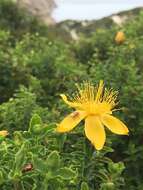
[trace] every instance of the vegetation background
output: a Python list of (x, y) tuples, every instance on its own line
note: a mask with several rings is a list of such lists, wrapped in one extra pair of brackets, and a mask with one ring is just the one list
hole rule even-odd
[[(69, 33), (58, 26), (47, 27), (37, 20), (20, 9), (11, 0), (1, 0), (0, 3), (0, 104), (0, 130), (9, 130), (9, 136), (5, 138), (0, 137), (0, 189), (5, 190), (89, 190), (143, 190), (143, 85), (143, 12), (139, 10), (121, 27), (117, 26), (110, 22), (110, 28), (106, 27), (107, 23), (97, 26), (91, 25), (92, 27), (85, 30), (79, 29), (79, 40), (75, 42), (70, 37)], [(82, 82), (84, 80), (89, 80), (96, 84), (100, 79), (104, 80), (106, 85), (120, 91), (119, 98), (121, 110), (117, 114), (120, 118), (125, 121), (129, 128), (131, 134), (127, 137), (114, 135), (108, 132), (108, 139), (103, 150), (98, 152), (92, 146), (85, 137), (82, 125), (71, 132), (67, 134), (57, 134), (54, 130), (57, 124), (69, 111), (62, 101), (59, 96), (60, 93), (72, 93), (74, 90), (74, 84)], [(114, 39), (116, 34), (120, 29), (125, 33), (126, 39), (123, 44), (116, 44)]]

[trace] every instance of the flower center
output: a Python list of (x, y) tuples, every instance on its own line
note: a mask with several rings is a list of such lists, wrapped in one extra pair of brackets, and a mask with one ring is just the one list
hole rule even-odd
[[(92, 84), (88, 83), (87, 82), (82, 84), (81, 86), (78, 86), (78, 90), (75, 93), (70, 99), (72, 101), (68, 101), (67, 97), (66, 96), (62, 94), (61, 96), (66, 103), (77, 110), (81, 110), (86, 112), (89, 115), (101, 115), (107, 113), (111, 114), (112, 113), (112, 109), (116, 106), (117, 103), (115, 102), (117, 97), (117, 91), (113, 91), (112, 89), (108, 90), (105, 88), (104, 87), (103, 81), (100, 81), (99, 85), (97, 86), (93, 86)], [(75, 116), (76, 118), (76, 115)]]
[(107, 113), (111, 114), (112, 113), (111, 109), (111, 105), (105, 102), (99, 103), (93, 102), (89, 102), (81, 105), (81, 110), (82, 110), (86, 111), (88, 115), (101, 115)]

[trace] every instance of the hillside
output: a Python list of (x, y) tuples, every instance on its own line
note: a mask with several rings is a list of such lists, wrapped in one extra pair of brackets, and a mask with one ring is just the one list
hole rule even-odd
[(55, 24), (55, 20), (53, 19), (52, 14), (53, 10), (56, 8), (56, 4), (54, 0), (39, 0), (41, 1), (37, 0), (15, 0), (16, 4), (17, 2), (18, 7), (23, 8), (29, 13), (35, 16), (47, 25), (51, 25)]
[(111, 26), (121, 26), (127, 22), (129, 22), (135, 18), (135, 17), (139, 15), (140, 11), (143, 10), (143, 8), (139, 7), (141, 8), (136, 8), (128, 11), (124, 11), (98, 20), (86, 21), (87, 20), (83, 21), (67, 20), (56, 24), (55, 28), (59, 28), (58, 29), (59, 34), (61, 29), (62, 32), (69, 33), (71, 37), (76, 39), (76, 36), (81, 35), (89, 36), (97, 30), (100, 29), (109, 29), (113, 27)]

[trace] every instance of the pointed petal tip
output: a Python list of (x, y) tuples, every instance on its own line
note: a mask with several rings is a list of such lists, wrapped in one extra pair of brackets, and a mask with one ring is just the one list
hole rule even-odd
[[(96, 150), (99, 151), (100, 151), (102, 148), (103, 150), (104, 144), (101, 146), (99, 146), (90, 140), (89, 140)], [(88, 138), (88, 137), (87, 136), (87, 138)]]
[(72, 107), (74, 107), (75, 104), (69, 101), (68, 100), (67, 96), (64, 94), (60, 94), (60, 96), (66, 104), (67, 104)]
[(56, 126), (58, 127), (54, 130), (59, 133), (63, 133), (66, 132), (61, 129), (63, 129), (60, 124), (57, 123)]
[(102, 147), (97, 147), (95, 144), (94, 146), (97, 151), (99, 151), (103, 149), (103, 145)]
[(103, 116), (102, 119), (103, 124), (110, 130), (114, 133), (120, 135), (129, 135), (129, 131), (127, 127), (122, 121), (111, 115), (107, 114)]
[(67, 99), (67, 98), (65, 94), (60, 94), (60, 96), (65, 102)]
[(128, 136), (129, 136), (129, 131), (127, 131), (125, 135)]
[(65, 94), (60, 94), (61, 97), (66, 97)]
[(55, 132), (61, 133), (65, 133), (60, 129), (60, 126), (58, 126), (55, 130)]
[(106, 137), (105, 131), (103, 126), (99, 118), (94, 116), (88, 116), (85, 121), (85, 134), (86, 136), (93, 145), (94, 146), (96, 150), (100, 150), (103, 149), (105, 143)]
[(123, 135), (129, 136), (129, 132), (128, 128), (124, 123), (125, 129), (125, 131)]

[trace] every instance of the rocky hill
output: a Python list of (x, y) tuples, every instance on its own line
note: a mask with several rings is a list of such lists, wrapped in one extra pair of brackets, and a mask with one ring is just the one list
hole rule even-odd
[[(38, 30), (42, 31), (44, 26), (44, 32), (46, 29), (45, 35), (49, 35), (47, 36), (52, 39), (59, 38), (63, 40), (64, 41), (74, 40), (78, 40), (81, 36), (85, 36), (87, 37), (92, 35), (92, 33), (93, 33), (99, 29), (104, 29), (108, 28), (109, 29), (113, 26), (117, 26), (122, 27), (123, 23), (129, 22), (139, 15), (141, 13), (139, 12), (143, 10), (143, 7), (141, 7), (127, 11), (122, 12), (103, 18), (98, 20), (86, 21), (87, 20), (83, 21), (67, 20), (59, 23), (56, 23), (52, 16), (51, 17), (53, 11), (56, 7), (55, 1), (53, 0), (1, 0), (0, 13), (0, 26), (6, 28), (4, 27), (8, 28), (18, 35), (22, 34), (26, 31), (30, 31), (32, 30), (30, 29), (35, 27), (38, 26), (34, 24), (36, 19), (38, 18), (40, 26)], [(9, 3), (12, 2), (16, 2), (16, 4), (14, 3)], [(37, 31), (37, 29), (36, 28), (33, 30)], [(31, 25), (31, 28), (30, 27), (29, 26)], [(28, 16), (31, 15), (30, 17)]]
[(38, 17), (38, 19), (42, 20), (45, 24), (50, 25), (55, 25), (55, 26), (51, 28), (52, 32), (59, 34), (59, 33), (63, 34), (67, 36), (69, 34), (73, 39), (77, 40), (80, 34), (89, 35), (96, 30), (102, 28), (100, 29), (108, 28), (112, 27), (114, 25), (118, 25), (120, 26), (129, 20), (133, 19), (134, 17), (138, 15), (141, 10), (143, 10), (143, 7), (138, 8), (131, 10), (118, 13), (98, 20), (87, 21), (83, 21), (67, 20), (56, 24), (55, 20), (51, 16), (53, 11), (56, 7), (56, 5), (55, 0), (15, 0), (19, 7), (23, 7), (24, 8), (31, 14)]
[(26, 10), (31, 14), (38, 17), (41, 21), (42, 20), (45, 24), (50, 25), (55, 23), (55, 21), (51, 15), (53, 11), (56, 6), (55, 1), (53, 0), (16, 0), (16, 4), (17, 3), (19, 7), (25, 8), (25, 10)]
[(128, 11), (124, 11), (116, 14), (114, 14), (108, 17), (103, 18), (98, 20), (86, 21), (87, 20), (83, 21), (68, 20), (61, 22), (57, 24), (58, 27), (56, 28), (60, 28), (60, 30), (67, 32), (65, 33), (70, 33), (71, 37), (76, 40), (80, 34), (82, 34), (88, 36), (90, 35), (98, 29), (101, 29), (110, 28), (114, 25), (122, 26), (125, 23), (130, 21), (136, 17), (136, 15), (137, 17), (142, 10), (143, 12), (143, 7), (139, 7), (141, 8), (136, 8)]

